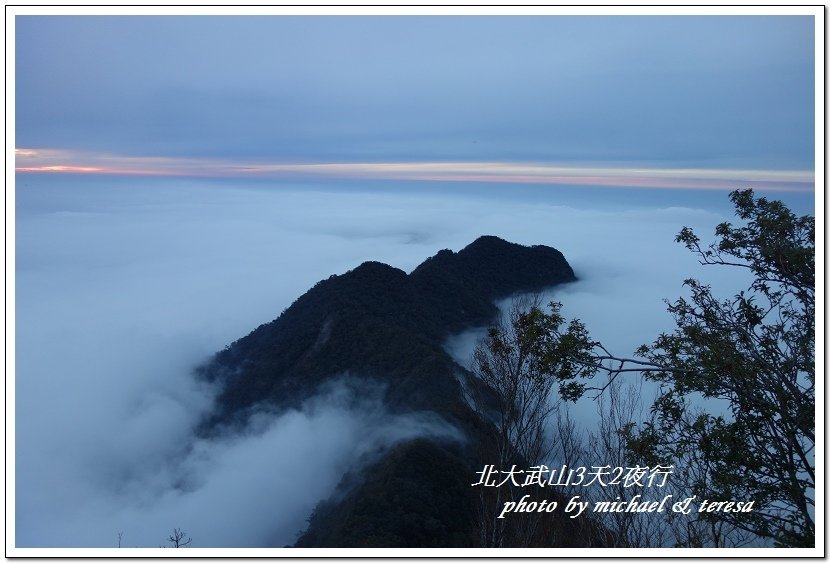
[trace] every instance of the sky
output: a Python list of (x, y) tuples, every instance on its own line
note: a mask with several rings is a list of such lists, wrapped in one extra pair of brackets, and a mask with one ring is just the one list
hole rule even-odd
[[(695, 180), (720, 186), (738, 181), (775, 182), (805, 188), (814, 166), (814, 33), (812, 17), (727, 16), (341, 17), (68, 17), (20, 16), (16, 22), (16, 143), (19, 168), (72, 167), (101, 172), (269, 176), (356, 176), (434, 178), (511, 176), (510, 181), (539, 181), (540, 176), (567, 184), (572, 177), (612, 176), (606, 183), (631, 181), (655, 185), (653, 175), (663, 176), (667, 187)], [(323, 170), (308, 165), (340, 165)], [(355, 169), (358, 164), (388, 167)], [(389, 164), (407, 164), (401, 171)]]
[[(242, 433), (206, 442), (193, 433), (201, 416), (210, 411), (216, 390), (194, 378), (192, 370), (211, 354), (272, 319), (318, 281), (373, 259), (409, 271), (444, 247), (457, 251), (485, 233), (523, 244), (547, 244), (562, 251), (581, 280), (553, 292), (568, 316), (581, 318), (598, 339), (624, 354), (672, 326), (663, 301), (683, 294), (682, 281), (692, 275), (711, 282), (725, 298), (747, 281), (736, 273), (703, 267), (672, 239), (684, 224), (704, 236), (732, 215), (726, 193), (736, 187), (752, 187), (801, 213), (815, 214), (814, 30), (810, 17), (17, 17), (15, 21), (15, 429), (14, 538), (18, 546), (115, 546), (120, 531), (126, 546), (157, 547), (174, 527), (183, 527), (200, 547), (292, 544), (314, 504), (331, 493), (343, 470), (365, 464), (367, 455), (414, 436), (459, 437), (427, 412), (393, 417), (376, 398), (380, 392), (356, 378), (338, 378), (295, 412), (263, 413)], [(473, 343), (465, 333), (447, 344), (461, 362)]]

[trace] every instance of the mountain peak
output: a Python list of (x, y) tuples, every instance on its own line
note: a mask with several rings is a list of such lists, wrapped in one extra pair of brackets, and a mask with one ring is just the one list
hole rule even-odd
[[(442, 345), (447, 335), (469, 327), (486, 325), (499, 313), (493, 301), (520, 292), (532, 292), (575, 279), (572, 269), (559, 251), (545, 246), (527, 247), (485, 235), (458, 252), (444, 249), (422, 263), (410, 274), (378, 261), (366, 261), (350, 271), (319, 282), (272, 322), (262, 325), (218, 354), (200, 372), (224, 386), (216, 400), (216, 410), (205, 426), (208, 432), (220, 426), (245, 422), (247, 415), (261, 407), (276, 411), (299, 406), (326, 383), (345, 373), (382, 384), (384, 407), (394, 413), (430, 413), (470, 437), (481, 431), (482, 423), (468, 405), (459, 376), (466, 387), (483, 385), (451, 358)], [(468, 454), (460, 445), (441, 445), (436, 449), (424, 444), (405, 445), (407, 455), (437, 457), (440, 451), (445, 463), (463, 475)], [(313, 531), (302, 542), (326, 544), (339, 520), (316, 519)], [(425, 490), (439, 482), (436, 474), (424, 475), (414, 491)], [(373, 481), (369, 475), (362, 484), (390, 493), (384, 481)], [(419, 534), (408, 526), (394, 532), (402, 538)], [(373, 519), (385, 513), (371, 504), (371, 525), (382, 525)], [(457, 515), (437, 516), (448, 520), (441, 525), (451, 526)], [(459, 486), (453, 491), (463, 497), (469, 487)], [(361, 519), (344, 516), (351, 526)], [(445, 538), (452, 546), (462, 540)]]
[(482, 235), (477, 238), (464, 249), (467, 249), (485, 246), (504, 247), (521, 247), (521, 245), (507, 241), (499, 237), (492, 235)]
[(378, 261), (365, 261), (354, 269), (319, 282), (274, 320), (261, 326), (220, 353), (202, 370), (210, 379), (221, 379), (221, 374), (236, 374), (227, 380), (222, 397), (217, 403), (216, 421), (232, 419), (256, 404), (295, 405), (313, 391), (313, 386), (346, 370), (386, 378), (403, 370), (396, 347), (399, 340), (409, 353), (421, 341), (436, 354), (443, 354), (442, 341), (448, 334), (491, 322), (498, 312), (494, 302), (515, 293), (536, 291), (575, 279), (572, 269), (559, 251), (547, 246), (526, 247), (492, 236), (482, 236), (460, 251), (442, 250), (418, 266), (411, 274)]

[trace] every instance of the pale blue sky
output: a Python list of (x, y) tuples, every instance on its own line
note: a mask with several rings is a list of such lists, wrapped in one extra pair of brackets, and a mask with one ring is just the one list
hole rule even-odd
[(679, 167), (810, 170), (814, 165), (814, 23), (812, 17), (637, 16), (305, 17), (62, 17), (16, 17), (17, 146), (146, 156), (220, 158), (266, 158), (286, 162), (482, 161), (603, 163)]

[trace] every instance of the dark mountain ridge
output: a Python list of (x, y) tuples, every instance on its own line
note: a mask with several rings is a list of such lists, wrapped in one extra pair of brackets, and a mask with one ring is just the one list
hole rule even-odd
[[(222, 385), (213, 415), (202, 427), (206, 434), (228, 426), (244, 424), (251, 412), (262, 407), (275, 410), (298, 406), (316, 392), (323, 383), (346, 373), (380, 383), (385, 390), (384, 405), (391, 413), (430, 411), (468, 436), (481, 436), (487, 426), (468, 405), (459, 378), (469, 385), (482, 385), (452, 359), (443, 347), (446, 337), (463, 329), (490, 323), (499, 312), (493, 301), (521, 292), (532, 292), (577, 279), (561, 252), (547, 246), (523, 246), (485, 235), (458, 252), (442, 250), (409, 273), (378, 262), (366, 262), (352, 270), (317, 283), (275, 319), (228, 346), (199, 369), (202, 376)], [(344, 477), (337, 501), (322, 502), (303, 537), (296, 544), (302, 546), (472, 546), (469, 481), (475, 471), (467, 445), (420, 439), (399, 445), (366, 473), (374, 477)], [(385, 493), (404, 503), (406, 514), (391, 517)], [(412, 460), (420, 460), (418, 471), (404, 470)], [(442, 474), (452, 467), (455, 477), (449, 480)]]
[[(207, 379), (220, 379), (223, 387), (212, 423), (223, 423), (244, 418), (247, 409), (266, 403), (276, 407), (294, 406), (309, 396), (323, 380), (347, 372), (384, 380), (393, 395), (396, 388), (424, 383), (431, 387), (444, 384), (432, 373), (445, 373), (455, 365), (441, 345), (446, 337), (463, 329), (487, 324), (498, 314), (494, 301), (518, 292), (530, 292), (577, 279), (561, 252), (546, 246), (527, 247), (484, 235), (457, 253), (444, 249), (420, 265), (409, 275), (399, 269), (377, 262), (366, 262), (345, 274), (335, 275), (316, 284), (273, 321), (262, 325), (220, 352), (200, 371)], [(437, 406), (416, 392), (402, 407), (433, 410)]]

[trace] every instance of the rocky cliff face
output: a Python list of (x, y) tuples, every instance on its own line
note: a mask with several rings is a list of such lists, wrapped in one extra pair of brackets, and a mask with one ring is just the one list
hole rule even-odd
[[(298, 299), (275, 320), (261, 326), (214, 356), (200, 371), (203, 377), (219, 383), (222, 389), (213, 416), (203, 425), (205, 433), (244, 422), (253, 410), (264, 407), (278, 410), (299, 405), (327, 380), (349, 373), (380, 383), (385, 391), (384, 404), (391, 412), (430, 411), (471, 439), (483, 431), (484, 424), (467, 405), (460, 381), (472, 386), (479, 384), (444, 351), (443, 342), (449, 334), (491, 322), (497, 313), (494, 301), (518, 292), (531, 292), (577, 279), (561, 252), (546, 246), (525, 247), (486, 235), (456, 253), (445, 249), (418, 266), (411, 274), (378, 262), (367, 262), (346, 273), (320, 282)], [(448, 442), (421, 439), (402, 444), (359, 475), (345, 475), (337, 497), (319, 506), (298, 546), (473, 546), (469, 483), (476, 470), (469, 440)]]

